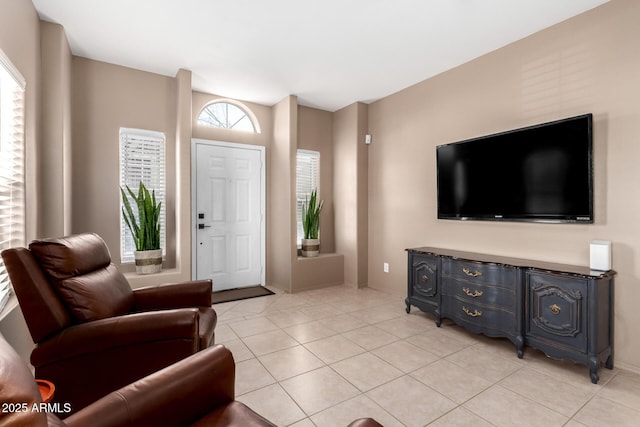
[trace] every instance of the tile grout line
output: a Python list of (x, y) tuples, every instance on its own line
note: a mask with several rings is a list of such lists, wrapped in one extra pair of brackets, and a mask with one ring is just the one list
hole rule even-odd
[[(475, 346), (479, 346), (477, 350), (484, 350), (481, 345), (489, 343), (481, 338), (472, 343), (460, 341), (464, 347), (443, 355), (433, 353), (428, 349), (412, 343), (411, 338), (426, 334), (422, 332), (411, 332), (410, 328), (403, 330), (401, 326), (389, 324), (386, 328), (379, 324), (397, 321), (407, 314), (398, 314), (394, 308), (385, 308), (394, 304), (391, 298), (375, 302), (360, 310), (354, 308), (355, 302), (350, 301), (346, 302), (347, 309), (339, 305), (335, 298), (330, 301), (323, 300), (320, 294), (316, 297), (294, 302), (291, 309), (285, 307), (271, 311), (283, 294), (275, 294), (279, 297), (266, 306), (261, 308), (259, 304), (251, 305), (252, 313), (239, 313), (243, 307), (239, 304), (227, 308), (224, 312), (238, 311), (238, 317), (226, 320), (223, 324), (227, 325), (232, 333), (247, 349), (252, 358), (256, 359), (262, 368), (267, 372), (274, 383), (247, 392), (240, 396), (277, 384), (284, 391), (286, 395), (306, 417), (294, 422), (296, 424), (306, 419), (313, 425), (312, 417), (350, 400), (360, 397), (365, 397), (394, 420), (400, 421), (376, 401), (367, 395), (371, 391), (404, 377), (413, 379), (443, 397), (453, 402), (456, 406), (429, 422), (434, 422), (460, 408), (480, 418), (484, 421), (491, 423), (464, 406), (468, 402), (492, 387), (498, 386), (518, 396), (522, 400), (536, 404), (557, 415), (568, 419), (562, 425), (578, 420), (574, 418), (597, 397), (619, 404), (634, 411), (638, 410), (617, 400), (604, 396), (606, 386), (612, 382), (619, 374), (620, 370), (613, 370), (612, 374), (600, 379), (599, 388), (589, 395), (588, 399), (580, 404), (576, 409), (572, 409), (572, 415), (568, 416), (561, 413), (534, 398), (530, 398), (520, 392), (503, 386), (505, 380), (518, 374), (529, 368), (543, 376), (552, 376), (549, 371), (544, 370), (544, 364), (538, 363), (545, 358), (538, 359), (538, 355), (531, 359), (522, 359), (515, 370), (496, 380), (483, 378), (491, 383), (488, 387), (475, 393), (463, 402), (458, 403), (432, 387), (414, 375), (420, 370), (440, 361), (446, 361), (455, 365), (464, 370), (469, 370), (465, 365), (454, 359), (450, 359), (450, 356), (466, 351)], [(308, 414), (281, 383), (285, 381), (326, 367), (330, 368), (331, 372), (335, 374), (356, 390), (357, 394), (312, 414)], [(364, 354), (368, 354), (399, 371), (400, 375), (385, 381), (368, 390), (363, 391), (350, 380), (339, 372), (334, 366), (339, 363)], [(321, 366), (297, 374), (280, 380), (276, 379), (260, 358), (284, 350), (294, 348), (299, 346), (311, 354), (321, 362)], [(396, 343), (408, 343), (423, 351), (433, 354), (436, 359), (417, 368), (407, 371), (378, 355), (375, 351)], [(340, 337), (359, 347), (363, 352), (328, 362), (313, 351), (307, 345), (336, 336)], [(267, 352), (258, 356), (244, 340), (250, 337), (273, 331), (280, 331), (293, 340), (296, 344), (285, 348)], [(394, 338), (391, 342), (364, 347), (349, 337), (355, 335), (350, 333), (370, 327), (376, 328)], [(302, 342), (291, 333), (294, 326), (307, 325), (317, 321), (325, 328), (333, 332), (329, 335)], [(274, 325), (275, 329), (245, 336), (239, 336), (232, 324), (249, 321), (255, 319), (265, 319)], [(319, 316), (313, 315), (301, 322), (285, 326), (281, 326), (269, 317), (293, 313), (305, 315), (304, 311), (313, 312), (314, 307)], [(331, 327), (331, 318), (344, 315), (351, 316), (344, 319), (351, 321), (355, 319), (367, 324), (343, 330), (335, 326)], [(353, 314), (377, 309), (389, 310), (391, 317), (373, 322), (365, 316), (360, 316)], [(452, 328), (446, 333), (441, 333), (443, 340), (456, 340), (452, 336), (459, 328)], [(502, 351), (502, 347), (496, 347), (497, 351), (490, 354), (501, 359), (510, 360)], [(322, 308), (325, 305), (337, 310), (337, 314), (329, 315), (322, 315)], [(575, 371), (567, 370), (569, 381)], [(420, 316), (427, 320), (433, 320), (426, 316)], [(475, 338), (476, 334), (468, 336)]]

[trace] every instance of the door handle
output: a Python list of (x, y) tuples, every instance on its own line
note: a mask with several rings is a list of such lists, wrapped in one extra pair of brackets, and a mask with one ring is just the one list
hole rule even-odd
[(211, 227), (210, 225), (200, 224), (198, 224), (198, 229), (202, 229)]

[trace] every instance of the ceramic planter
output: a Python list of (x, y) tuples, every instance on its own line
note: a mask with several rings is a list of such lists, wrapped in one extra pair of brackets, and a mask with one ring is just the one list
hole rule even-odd
[(159, 273), (162, 269), (162, 249), (156, 249), (158, 250), (136, 251), (134, 253), (135, 258), (136, 270), (137, 274), (146, 274)]
[(315, 257), (319, 255), (320, 241), (319, 239), (302, 239), (301, 244), (301, 253), (303, 257)]

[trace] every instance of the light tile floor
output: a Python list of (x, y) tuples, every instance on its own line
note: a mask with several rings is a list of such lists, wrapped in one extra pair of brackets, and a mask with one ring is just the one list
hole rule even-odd
[(358, 417), (373, 417), (385, 426), (566, 426), (571, 427), (640, 426), (640, 375), (619, 369), (599, 369), (600, 379), (598, 385), (591, 384), (586, 366), (552, 360), (537, 350), (525, 348), (524, 359), (518, 359), (511, 341), (471, 334), (446, 319), (440, 328), (436, 327), (432, 317), (412, 307), (411, 314), (406, 314), (403, 298), (368, 289), (355, 290), (344, 285), (294, 294), (286, 294), (274, 289), (275, 295), (214, 305), (219, 317), (215, 340), (232, 350), (236, 363), (236, 398), (280, 426), (310, 427), (345, 426)]

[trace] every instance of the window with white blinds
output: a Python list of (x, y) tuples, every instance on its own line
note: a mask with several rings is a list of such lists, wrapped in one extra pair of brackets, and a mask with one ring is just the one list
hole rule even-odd
[[(165, 255), (165, 205), (165, 194), (166, 190), (165, 179), (165, 137), (163, 133), (143, 130), (120, 128), (120, 186), (126, 190), (125, 185), (129, 186), (136, 196), (141, 180), (149, 191), (155, 191), (156, 201), (162, 202), (160, 215), (161, 247)], [(121, 262), (134, 262), (135, 243), (121, 213), (120, 223), (121, 233)], [(133, 211), (137, 212), (136, 207), (132, 205)]]
[[(13, 66), (6, 56), (0, 50), (0, 250), (25, 245), (25, 196), (24, 173), (24, 110), (25, 80)], [(0, 312), (10, 297), (11, 285), (5, 268), (0, 259)]]
[(296, 189), (297, 223), (297, 245), (301, 246), (301, 239), (304, 238), (304, 231), (302, 223), (302, 206), (310, 197), (313, 190), (319, 188), (319, 171), (320, 153), (316, 151), (304, 150), (297, 150), (296, 163)]

